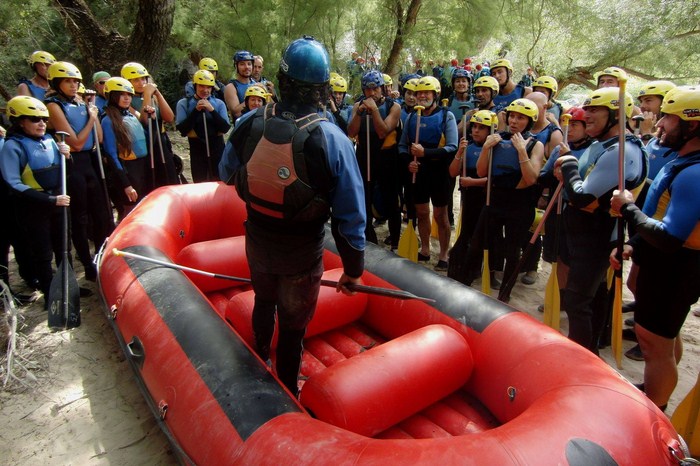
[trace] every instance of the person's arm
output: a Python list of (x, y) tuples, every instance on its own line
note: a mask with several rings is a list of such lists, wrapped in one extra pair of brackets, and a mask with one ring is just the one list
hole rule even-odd
[(349, 277), (358, 278), (362, 275), (364, 268), (365, 231), (366, 219), (364, 204), (364, 190), (362, 180), (352, 144), (349, 140), (337, 127), (322, 123), (321, 127), (326, 141), (327, 156), (334, 186), (330, 192), (331, 214), (331, 228), (340, 255), (343, 263), (344, 273)]
[(512, 138), (513, 145), (518, 153), (519, 164), (522, 178), (517, 188), (524, 188), (534, 185), (537, 181), (538, 176), (543, 164), (543, 154), (544, 150), (541, 142), (537, 141), (528, 157), (527, 146), (531, 138), (524, 139), (520, 133), (515, 133)]
[(143, 99), (143, 107), (158, 107), (160, 115), (160, 119), (165, 123), (170, 123), (174, 121), (174, 113), (164, 97), (158, 89), (156, 83), (149, 82), (144, 86)]
[(492, 156), (492, 149), (502, 141), (501, 137), (499, 133), (495, 133), (488, 136), (481, 150), (476, 166), (478, 176), (483, 178), (488, 176), (488, 169), (490, 157)]
[(227, 107), (231, 113), (234, 120), (240, 117), (244, 109), (245, 104), (240, 102), (238, 96), (236, 87), (232, 82), (226, 85), (224, 91), (225, 101)]
[[(353, 106), (350, 119), (349, 119), (347, 127), (347, 134), (349, 138), (356, 138), (359, 132), (361, 125), (361, 119), (364, 118), (364, 114), (360, 107), (360, 102), (356, 102)], [(361, 108), (364, 110), (364, 107)]]
[(214, 127), (217, 133), (224, 134), (228, 132), (231, 126), (225, 104), (224, 102), (216, 98), (212, 98), (211, 101), (215, 110), (210, 113), (214, 123)]
[(92, 134), (94, 125), (98, 120), (98, 110), (94, 106), (87, 108), (88, 116), (88, 120), (83, 128), (76, 134), (70, 125), (63, 111), (57, 103), (50, 101), (47, 105), (49, 112), (49, 126), (56, 131), (66, 132), (68, 134), (64, 140), (70, 147), (72, 151), (77, 152), (82, 150), (85, 144)]
[[(635, 226), (636, 234), (650, 244), (664, 252), (671, 253), (681, 248), (693, 232), (700, 220), (700, 203), (696, 202), (700, 194), (700, 185), (697, 181), (700, 174), (700, 164), (684, 170), (676, 176), (672, 184), (672, 194), (664, 216), (660, 221), (648, 216), (634, 204), (634, 196), (627, 190), (623, 194), (625, 204), (620, 207), (620, 212), (625, 220)], [(611, 201), (614, 210), (616, 206), (615, 201)]]
[(23, 83), (18, 84), (16, 91), (16, 95), (21, 96), (32, 96), (31, 92), (27, 84), (23, 82)]
[(249, 112), (237, 120), (237, 123), (226, 144), (218, 167), (219, 173), (219, 178), (227, 184), (234, 185), (234, 176), (240, 167), (241, 163), (237, 151), (243, 147), (248, 133), (247, 127), (252, 124), (254, 112)]
[(176, 106), (176, 118), (175, 122), (176, 128), (182, 136), (186, 136), (193, 128), (195, 115), (201, 112), (194, 112), (194, 105), (190, 105), (191, 99), (185, 98), (179, 100)]

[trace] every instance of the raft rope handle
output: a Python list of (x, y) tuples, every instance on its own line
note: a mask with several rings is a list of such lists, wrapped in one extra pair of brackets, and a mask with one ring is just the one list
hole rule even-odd
[[(700, 461), (697, 460), (691, 457), (682, 457), (678, 455), (676, 451), (677, 450), (670, 446), (668, 448), (671, 454), (678, 463), (679, 465), (683, 466), (700, 465)], [(683, 454), (685, 453), (680, 452)]]
[(516, 388), (512, 386), (509, 386), (507, 389), (507, 394), (510, 402), (513, 402), (515, 399), (517, 392)]

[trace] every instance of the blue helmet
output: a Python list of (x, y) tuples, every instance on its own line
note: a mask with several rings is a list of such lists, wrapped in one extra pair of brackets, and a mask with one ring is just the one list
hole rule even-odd
[(311, 84), (323, 84), (329, 82), (330, 78), (330, 59), (325, 47), (311, 36), (304, 36), (303, 38), (295, 40), (289, 44), (283, 53), (279, 68), (280, 72), (292, 79)]
[(249, 61), (253, 62), (254, 61), (254, 57), (252, 53), (248, 51), (242, 50), (244, 51), (239, 51), (235, 53), (233, 58), (234, 64), (234, 65), (242, 61)]
[(454, 88), (454, 81), (458, 78), (467, 78), (470, 82), (472, 78), (471, 73), (470, 73), (466, 70), (462, 68), (457, 68), (453, 71), (451, 79), (452, 85)]
[(368, 89), (372, 89), (383, 86), (385, 85), (385, 81), (382, 73), (376, 70), (371, 70), (364, 74), (361, 80), (361, 86), (362, 90)]

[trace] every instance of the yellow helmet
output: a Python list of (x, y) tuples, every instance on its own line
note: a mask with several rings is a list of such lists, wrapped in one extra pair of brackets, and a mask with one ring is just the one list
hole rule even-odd
[(56, 61), (55, 57), (51, 54), (47, 52), (39, 50), (32, 53), (29, 58), (29, 63), (31, 67), (36, 63), (52, 64)]
[(29, 117), (33, 116), (37, 117), (48, 118), (49, 114), (47, 107), (39, 100), (33, 97), (27, 96), (16, 96), (8, 101), (6, 111), (7, 115), (11, 119), (22, 117)]
[(122, 66), (121, 73), (121, 77), (125, 79), (132, 79), (144, 77), (149, 77), (150, 75), (144, 66), (138, 63), (134, 62), (129, 62)]
[(473, 114), (470, 120), (470, 123), (477, 123), (486, 126), (490, 127), (498, 125), (498, 119), (496, 114), (488, 110), (479, 110)]
[(531, 87), (542, 87), (550, 90), (551, 92), (549, 98), (551, 100), (557, 95), (558, 91), (558, 84), (555, 78), (548, 76), (539, 76), (535, 81)]
[(66, 62), (55, 62), (49, 66), (48, 73), (48, 81), (50, 82), (56, 78), (73, 78), (82, 81), (82, 76), (80, 70), (74, 65), (70, 63)]
[(618, 80), (622, 80), (627, 81), (628, 77), (627, 73), (619, 67), (612, 66), (606, 68), (602, 71), (597, 73), (595, 76), (597, 84), (599, 83), (601, 76), (612, 76), (618, 79)]
[(347, 92), (347, 82), (342, 76), (338, 75), (334, 78), (332, 77), (330, 81), (330, 85), (333, 92)]
[(521, 98), (515, 100), (511, 103), (505, 108), (506, 113), (513, 112), (519, 113), (524, 115), (530, 118), (534, 122), (538, 121), (539, 110), (536, 104), (532, 101), (526, 98)]
[(500, 88), (497, 80), (491, 76), (483, 76), (478, 78), (474, 84), (473, 88), (480, 87), (485, 87), (491, 89), (496, 94), (499, 92)]
[(419, 82), (419, 78), (413, 78), (406, 81), (406, 82), (403, 86), (404, 89), (416, 92), (418, 83)]
[(265, 103), (267, 100), (267, 91), (260, 86), (254, 85), (250, 85), (245, 92), (245, 96), (244, 100), (247, 100), (248, 97), (255, 96), (262, 98)]
[(651, 81), (645, 84), (640, 90), (638, 94), (638, 99), (644, 96), (649, 95), (654, 95), (659, 96), (663, 98), (670, 90), (676, 87), (676, 85), (670, 81), (660, 80), (655, 81)]
[(79, 85), (79, 87), (77, 93), (80, 94), (84, 94), (86, 93), (86, 89), (82, 82)]
[(679, 86), (668, 91), (665, 96), (661, 108), (661, 113), (675, 115), (681, 119), (687, 121), (700, 121), (700, 86)]
[(337, 78), (342, 77), (341, 75), (336, 72), (332, 71), (331, 73), (330, 71), (330, 81), (332, 81)]
[(418, 80), (416, 87), (415, 92), (424, 91), (433, 91), (439, 96), (441, 92), (441, 87), (440, 83), (438, 79), (432, 76), (424, 76)]
[(504, 67), (508, 69), (512, 74), (513, 70), (513, 67), (511, 61), (507, 59), (496, 59), (491, 65), (490, 69), (492, 70), (499, 67)]
[(110, 92), (114, 91), (119, 92), (126, 92), (133, 95), (136, 94), (132, 85), (127, 79), (119, 77), (111, 77), (106, 81), (104, 91), (106, 96), (108, 96)]
[(199, 70), (216, 71), (218, 71), (218, 66), (217, 62), (213, 59), (211, 58), (205, 57), (200, 60), (200, 61), (198, 65)]
[(390, 75), (386, 74), (383, 74), (383, 76), (385, 84), (386, 85), (392, 86), (393, 85), (393, 81)]
[[(611, 110), (618, 110), (620, 105), (619, 98), (619, 88), (615, 87), (609, 87), (607, 88), (601, 88), (594, 91), (592, 93), (589, 97), (585, 99), (582, 105), (582, 108), (597, 106), (603, 106), (608, 108)], [(624, 105), (627, 118), (631, 117), (633, 110), (633, 101), (630, 94), (626, 92)]]
[(209, 70), (201, 69), (194, 73), (192, 80), (193, 84), (197, 84), (214, 87), (216, 83), (213, 75)]

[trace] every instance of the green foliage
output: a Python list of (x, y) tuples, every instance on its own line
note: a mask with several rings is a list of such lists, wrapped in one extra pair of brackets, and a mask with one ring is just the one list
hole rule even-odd
[[(405, 27), (406, 15), (411, 0), (377, 0), (373, 2), (310, 0), (272, 0), (265, 2), (238, 0), (178, 0), (170, 45), (156, 78), (171, 103), (182, 94), (182, 78), (202, 56), (209, 56), (218, 61), (222, 82), (233, 76), (232, 56), (235, 51), (245, 49), (265, 57), (265, 76), (274, 78), (280, 53), (289, 41), (305, 34), (314, 35), (328, 47), (335, 69), (343, 74), (351, 52), (357, 50), (368, 60), (373, 56), (385, 63), (401, 26), (403, 46), (399, 54), (399, 67), (409, 72), (415, 59), (440, 62), (472, 56), (480, 61), (504, 55), (514, 63), (516, 80), (529, 63), (542, 72), (555, 76), (563, 84), (592, 85), (592, 74), (608, 65), (619, 65), (638, 78), (670, 79), (682, 83), (697, 82), (700, 75), (700, 23), (700, 0), (500, 0), (419, 0), (418, 18), (414, 27)], [(13, 93), (18, 76), (31, 75), (25, 60), (33, 50), (44, 49), (79, 66), (84, 62), (73, 45), (51, 0), (4, 0), (0, 5), (0, 84)], [(93, 14), (106, 30), (128, 37), (133, 27), (139, 0), (86, 0)]]

